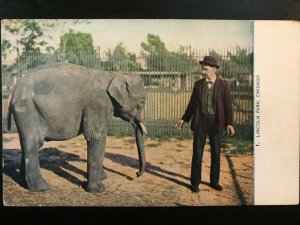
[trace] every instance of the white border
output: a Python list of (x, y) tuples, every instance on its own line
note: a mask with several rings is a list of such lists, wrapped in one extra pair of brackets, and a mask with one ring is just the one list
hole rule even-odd
[[(300, 106), (299, 99), (300, 81), (300, 23), (295, 21), (255, 21), (254, 28), (254, 133), (254, 201), (255, 205), (291, 205), (299, 203), (299, 124)], [(260, 101), (259, 106), (256, 106), (256, 101)]]

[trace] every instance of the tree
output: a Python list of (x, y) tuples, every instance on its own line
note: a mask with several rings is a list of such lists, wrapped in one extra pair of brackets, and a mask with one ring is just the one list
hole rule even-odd
[[(54, 50), (54, 48), (49, 42), (54, 38), (53, 34), (58, 32), (63, 34), (67, 28), (73, 25), (81, 23), (89, 23), (89, 21), (80, 19), (66, 20), (61, 20), (57, 19), (53, 20), (41, 19), (8, 19), (1, 21), (1, 31), (2, 35), (1, 42), (2, 47), (3, 41), (8, 42), (10, 45), (7, 51), (14, 49), (18, 49), (22, 53), (23, 51), (28, 52), (40, 52), (43, 50), (50, 52)], [(52, 32), (55, 30), (57, 32)]]
[(187, 47), (181, 46), (177, 52), (169, 52), (168, 55), (169, 61), (166, 66), (166, 69), (169, 71), (175, 71), (184, 73), (188, 73), (193, 72), (193, 69), (194, 65), (197, 65), (197, 60), (193, 58), (191, 54), (191, 50), (190, 46)]
[(220, 66), (219, 73), (221, 76), (229, 78), (234, 78), (238, 77), (240, 80), (245, 75), (249, 75), (253, 74), (253, 52), (248, 49), (238, 47), (233, 51), (227, 51), (227, 56), (228, 57), (224, 58), (213, 50), (209, 51), (209, 55), (215, 57)]
[[(148, 34), (147, 39), (147, 43), (143, 42), (141, 43), (141, 47), (145, 50), (140, 53), (145, 58), (146, 62), (147, 70), (162, 71), (168, 71), (185, 72), (189, 71), (192, 65), (195, 64), (195, 60), (191, 57), (190, 52), (188, 52), (186, 47), (181, 46), (177, 52), (168, 51), (165, 46), (164, 41), (163, 43), (158, 35)], [(187, 49), (190, 50), (190, 45)]]
[(139, 65), (136, 61), (136, 55), (133, 53), (127, 52), (122, 42), (119, 42), (113, 51), (109, 49), (106, 54), (108, 58), (105, 67), (106, 70), (119, 71), (134, 71), (141, 70), (141, 65)]
[(167, 52), (167, 50), (165, 46), (164, 42), (162, 42), (159, 36), (151, 34), (148, 34), (147, 37), (147, 41), (148, 43), (141, 42), (141, 47), (150, 54), (155, 54), (153, 55), (160, 53)]
[(80, 53), (78, 52), (85, 53), (91, 53), (95, 51), (93, 45), (93, 40), (91, 34), (87, 33), (77, 32), (71, 29), (60, 38), (59, 50), (67, 54), (68, 53)]
[(6, 57), (7, 53), (9, 50), (11, 46), (11, 43), (7, 40), (1, 40), (1, 53), (4, 58)]
[[(11, 59), (16, 61), (8, 67), (7, 71), (11, 71), (16, 70), (20, 73), (25, 70), (34, 68), (41, 64), (44, 64), (49, 61), (48, 56), (54, 52), (54, 47), (51, 41), (56, 33), (63, 33), (66, 29), (66, 28), (79, 23), (88, 23), (88, 20), (64, 20), (30, 19), (7, 19), (1, 21), (1, 52), (4, 59), (5, 59), (8, 53), (13, 52), (12, 53), (16, 52), (16, 54), (12, 55)], [(9, 76), (9, 74), (3, 73), (3, 76)], [(5, 61), (1, 63), (5, 66)]]
[(96, 59), (96, 51), (93, 46), (93, 40), (91, 34), (87, 33), (77, 32), (71, 29), (66, 33), (62, 36), (61, 35), (60, 42), (58, 52), (62, 53), (64, 59), (68, 60), (68, 62), (93, 67)]
[(41, 46), (45, 46), (48, 43), (43, 40), (40, 40), (41, 36), (43, 36), (43, 34), (41, 26), (37, 21), (31, 20), (24, 20), (23, 25), (24, 23), (24, 28), (23, 26), (25, 36), (20, 39), (19, 42), (20, 44), (24, 46), (24, 49), (22, 49), (26, 52), (35, 52), (40, 53), (40, 48)]
[(235, 68), (238, 67), (241, 72), (241, 73), (245, 73), (252, 74), (253, 72), (253, 52), (248, 51), (248, 49), (237, 47), (236, 49), (236, 53), (234, 54), (230, 52), (228, 52), (228, 53), (230, 60), (230, 61)]
[(148, 70), (152, 70), (165, 71), (166, 59), (165, 57), (168, 53), (164, 43), (161, 40), (159, 36), (151, 34), (147, 34), (147, 41), (148, 43), (143, 42), (142, 41), (141, 46), (144, 51), (141, 52), (141, 54), (146, 60), (146, 65)]
[[(44, 40), (43, 35), (43, 30), (42, 25), (40, 20), (22, 19), (16, 19), (12, 20), (5, 20), (3, 23), (4, 31), (3, 29), (4, 35), (4, 41), (8, 42), (10, 45), (10, 47), (14, 47), (19, 49), (23, 52), (29, 52), (40, 53), (40, 48), (47, 45), (47, 42)], [(13, 36), (16, 41), (15, 43), (11, 43), (8, 36)]]

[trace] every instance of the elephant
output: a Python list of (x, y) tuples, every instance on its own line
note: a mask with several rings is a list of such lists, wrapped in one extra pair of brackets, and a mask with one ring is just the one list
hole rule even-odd
[(140, 176), (145, 172), (146, 162), (144, 144), (144, 137), (147, 131), (143, 121), (146, 94), (142, 78), (136, 74), (109, 72), (68, 63), (60, 63), (56, 62), (37, 67), (18, 80), (14, 87), (9, 100), (8, 121), (8, 130), (11, 130), (11, 120), (13, 115), (19, 136), (22, 154), (20, 169), (21, 181), (29, 191), (46, 191), (50, 189), (49, 185), (43, 178), (40, 172), (39, 157), (38, 153), (45, 141), (61, 141), (71, 139), (83, 133), (87, 143), (87, 181), (86, 192), (101, 192), (106, 189), (101, 181), (103, 177), (103, 163), (108, 127), (108, 121), (110, 114), (132, 124), (135, 131), (135, 136), (139, 159), (139, 170), (136, 176)]

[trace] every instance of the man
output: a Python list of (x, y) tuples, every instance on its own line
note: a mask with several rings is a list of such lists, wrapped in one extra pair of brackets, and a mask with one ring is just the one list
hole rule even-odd
[(182, 118), (177, 122), (176, 127), (182, 129), (185, 122), (189, 122), (192, 117), (191, 126), (194, 135), (193, 144), (193, 152), (191, 170), (191, 190), (194, 192), (199, 192), (199, 185), (201, 181), (202, 157), (207, 135), (208, 135), (211, 152), (210, 184), (212, 188), (220, 191), (223, 189), (219, 182), (221, 143), (221, 136), (224, 130), (226, 130), (230, 136), (234, 135), (232, 103), (229, 83), (228, 82), (217, 77), (216, 72), (219, 67), (214, 57), (209, 56), (205, 56), (203, 61), (199, 61), (204, 76), (205, 77), (195, 82), (189, 103)]

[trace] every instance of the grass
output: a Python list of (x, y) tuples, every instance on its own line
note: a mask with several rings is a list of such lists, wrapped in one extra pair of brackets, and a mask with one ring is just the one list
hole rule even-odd
[[(161, 120), (146, 121), (146, 124), (148, 132), (147, 138), (151, 138), (156, 141), (161, 142), (168, 141), (172, 139), (182, 140), (187, 139), (192, 139), (193, 137), (192, 133), (189, 129), (189, 126), (187, 125), (182, 129), (184, 130), (179, 130), (174, 127), (175, 122), (167, 120), (159, 119)], [(227, 154), (234, 155), (253, 154), (253, 141), (245, 139), (238, 137), (229, 137), (224, 134), (222, 141), (222, 147)], [(130, 124), (123, 121), (119, 121), (115, 120), (114, 123), (120, 125), (122, 125), (120, 129), (113, 129), (109, 130), (109, 135), (119, 137), (119, 138), (127, 136), (134, 136), (134, 132)], [(158, 147), (153, 144), (153, 146), (146, 146), (149, 147)]]
[(253, 141), (251, 140), (245, 140), (237, 138), (231, 138), (227, 137), (223, 139), (222, 143), (222, 147), (223, 147), (226, 154), (233, 155), (240, 155), (249, 154), (253, 154)]
[[(152, 138), (157, 138), (161, 140), (169, 140), (170, 138), (185, 139), (191, 137), (191, 132), (188, 125), (185, 126), (183, 130), (178, 130), (175, 126), (176, 121), (171, 121), (167, 119), (160, 119), (152, 120), (146, 119), (145, 124), (147, 128), (148, 134), (145, 136)], [(108, 130), (108, 135), (111, 136), (121, 137), (128, 136), (134, 136), (134, 129), (133, 129), (131, 124), (125, 122), (120, 119), (113, 118), (109, 121)]]
[[(232, 137), (224, 137), (222, 140), (222, 148), (225, 153), (231, 155), (238, 155), (253, 154), (253, 141), (251, 140), (245, 140), (240, 138)], [(185, 139), (191, 139), (194, 137), (191, 135), (163, 135), (165, 136), (155, 137), (153, 139), (159, 142), (170, 141), (170, 139), (184, 140)], [(156, 147), (159, 145), (155, 144), (148, 144), (152, 146), (146, 146), (148, 147)], [(180, 147), (180, 144), (178, 144), (178, 147)]]

